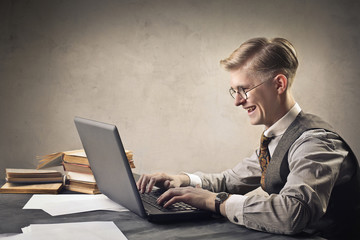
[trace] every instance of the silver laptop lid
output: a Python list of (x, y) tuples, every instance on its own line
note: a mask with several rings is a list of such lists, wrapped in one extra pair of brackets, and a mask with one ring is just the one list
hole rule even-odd
[(129, 165), (121, 139), (116, 126), (78, 117), (75, 117), (74, 121), (82, 143), (100, 191), (114, 201), (118, 203), (142, 217), (146, 217), (145, 210), (135, 183), (131, 169)]

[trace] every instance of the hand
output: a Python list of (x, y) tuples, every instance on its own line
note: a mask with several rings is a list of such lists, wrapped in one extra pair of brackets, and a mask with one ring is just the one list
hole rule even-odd
[(183, 202), (197, 208), (206, 210), (215, 211), (215, 204), (216, 193), (211, 192), (198, 187), (197, 188), (189, 187), (183, 187), (181, 188), (174, 188), (170, 189), (161, 195), (157, 200), (158, 204), (163, 204), (165, 208), (177, 202)]
[(178, 175), (169, 175), (165, 173), (157, 173), (153, 174), (143, 174), (139, 179), (136, 184), (138, 189), (141, 193), (147, 192), (151, 192), (152, 188), (153, 190), (154, 185), (160, 188), (167, 189), (171, 188), (187, 186), (190, 184), (190, 180), (188, 176), (184, 174)]

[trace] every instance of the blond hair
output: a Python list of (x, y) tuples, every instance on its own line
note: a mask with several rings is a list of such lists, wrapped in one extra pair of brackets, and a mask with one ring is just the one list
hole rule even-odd
[(293, 45), (287, 40), (283, 38), (275, 38), (271, 39), (261, 38), (254, 38), (245, 42), (238, 48), (227, 58), (219, 62), (227, 70), (235, 70), (241, 67), (247, 66), (250, 71), (250, 74), (258, 74), (262, 75), (269, 74), (284, 74), (288, 79), (290, 87), (295, 76), (298, 65), (297, 53)]

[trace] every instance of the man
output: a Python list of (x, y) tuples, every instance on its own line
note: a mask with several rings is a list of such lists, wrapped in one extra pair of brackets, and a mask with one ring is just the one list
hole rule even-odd
[(356, 218), (355, 212), (359, 210), (360, 200), (359, 165), (351, 150), (339, 135), (325, 122), (316, 116), (304, 113), (294, 99), (290, 90), (298, 65), (296, 52), (292, 44), (285, 39), (279, 38), (272, 39), (254, 38), (244, 43), (226, 59), (220, 62), (223, 67), (230, 72), (230, 94), (235, 100), (235, 105), (243, 108), (249, 116), (251, 124), (265, 126), (260, 148), (251, 156), (245, 159), (233, 168), (218, 174), (207, 174), (203, 173), (171, 175), (160, 173), (142, 175), (136, 184), (140, 192), (151, 191), (154, 185), (168, 189), (157, 201), (166, 207), (176, 202), (182, 201), (199, 208), (217, 212), (226, 217), (232, 222), (253, 229), (282, 234), (294, 234), (302, 232), (318, 233), (327, 238), (351, 237), (358, 232), (359, 222)]

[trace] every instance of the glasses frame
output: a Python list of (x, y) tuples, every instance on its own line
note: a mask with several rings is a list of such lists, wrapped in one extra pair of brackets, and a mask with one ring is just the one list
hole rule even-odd
[(231, 87), (230, 86), (229, 92), (232, 98), (234, 99), (236, 98), (236, 94), (239, 94), (241, 98), (247, 100), (248, 98), (248, 97), (247, 93), (256, 88), (260, 86), (266, 82), (274, 78), (270, 78), (266, 80), (257, 85), (255, 85), (255, 86), (251, 88), (246, 91), (242, 87), (238, 86), (237, 89), (238, 87), (237, 91), (235, 90)]

